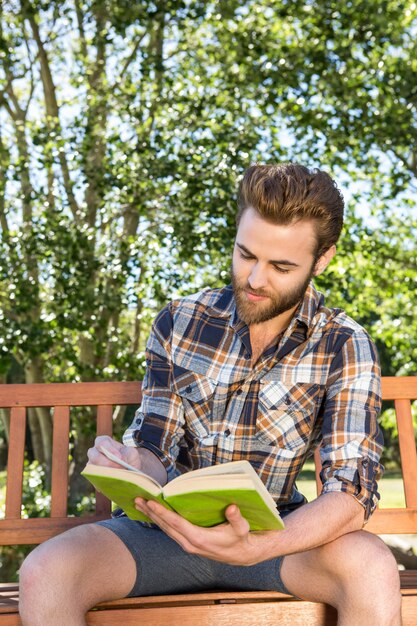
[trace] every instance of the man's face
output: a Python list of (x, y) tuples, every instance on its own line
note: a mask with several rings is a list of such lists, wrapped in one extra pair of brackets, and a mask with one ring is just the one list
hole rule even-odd
[(239, 317), (248, 325), (264, 322), (296, 307), (303, 297), (312, 276), (316, 273), (314, 255), (316, 240), (313, 222), (309, 221), (301, 221), (288, 225), (278, 225), (265, 221), (254, 209), (250, 208), (243, 213), (238, 229), (233, 253), (232, 270), (232, 281)]

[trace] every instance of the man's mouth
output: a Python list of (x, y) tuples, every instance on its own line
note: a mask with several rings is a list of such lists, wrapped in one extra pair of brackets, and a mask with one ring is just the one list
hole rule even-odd
[(265, 295), (260, 295), (247, 290), (244, 290), (248, 299), (249, 300), (253, 302), (259, 302), (267, 299), (269, 297)]

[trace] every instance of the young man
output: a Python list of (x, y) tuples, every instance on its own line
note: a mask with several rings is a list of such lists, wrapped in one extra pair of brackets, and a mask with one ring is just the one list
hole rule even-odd
[[(378, 538), (362, 529), (376, 505), (382, 441), (377, 421), (380, 405), (380, 377), (375, 348), (365, 331), (341, 310), (327, 308), (310, 280), (324, 271), (334, 255), (343, 220), (343, 199), (330, 177), (323, 172), (292, 164), (276, 166), (252, 166), (246, 171), (239, 189), (238, 229), (233, 253), (232, 286), (204, 292), (172, 302), (156, 317), (148, 344), (142, 404), (122, 443), (100, 436), (88, 454), (90, 462), (113, 465), (98, 449), (103, 445), (164, 484), (179, 472), (238, 459), (249, 460), (277, 502), (286, 526), (284, 531), (251, 532), (236, 506), (227, 507), (225, 524), (209, 529), (198, 528), (157, 504), (137, 500), (137, 507), (151, 517), (159, 528), (151, 528), (123, 517), (71, 530), (36, 548), (21, 568), (21, 616), (24, 625), (79, 626), (86, 623), (84, 613), (97, 602), (125, 596), (174, 593), (214, 588), (283, 590), (308, 600), (326, 602), (338, 608), (339, 626), (396, 626), (401, 624), (399, 579), (394, 557)], [(295, 480), (306, 458), (320, 441), (323, 466), (321, 495), (309, 504), (297, 490)]]

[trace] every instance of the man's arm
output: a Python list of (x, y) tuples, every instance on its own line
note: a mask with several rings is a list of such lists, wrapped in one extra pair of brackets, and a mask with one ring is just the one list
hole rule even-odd
[(137, 508), (146, 514), (163, 530), (183, 547), (187, 552), (230, 564), (248, 566), (276, 557), (305, 551), (332, 541), (344, 534), (361, 529), (363, 525), (364, 509), (355, 499), (344, 493), (330, 493), (319, 497), (312, 502), (301, 507), (285, 518), (285, 530), (275, 531), (250, 532), (248, 522), (242, 517), (238, 508), (232, 504), (226, 511), (227, 523), (211, 528), (201, 528), (190, 523), (177, 514), (167, 510), (156, 502), (146, 502), (140, 498), (136, 500)]
[(93, 448), (88, 451), (89, 462), (96, 464), (113, 467), (118, 466), (100, 452), (100, 447), (105, 447), (116, 456), (154, 478), (163, 486), (167, 481), (168, 477), (172, 478), (175, 472), (175, 464), (179, 443), (183, 434), (183, 409), (181, 399), (171, 391), (171, 371), (170, 346), (172, 327), (172, 319), (169, 307), (164, 307), (155, 320), (147, 343), (146, 356), (147, 367), (142, 386), (142, 404), (136, 412), (132, 423), (123, 435), (123, 444), (107, 436), (97, 437)]
[(322, 437), (320, 452), (322, 467), (321, 478), (323, 485), (322, 494), (344, 492), (357, 500), (365, 508), (365, 523), (376, 508), (379, 498), (377, 483), (384, 469), (379, 462), (383, 446), (383, 439), (378, 423), (381, 405), (380, 370), (376, 348), (364, 329), (357, 328), (335, 353), (329, 374), (327, 391), (323, 414)]
[(142, 402), (134, 417), (132, 423), (123, 436), (123, 442), (126, 446), (148, 450), (158, 458), (165, 469), (169, 481), (176, 476), (176, 462), (184, 432), (184, 410), (181, 398), (172, 391), (172, 373), (171, 344), (173, 328), (173, 320), (171, 308), (168, 304), (158, 315), (153, 324), (146, 348), (146, 370), (142, 385)]

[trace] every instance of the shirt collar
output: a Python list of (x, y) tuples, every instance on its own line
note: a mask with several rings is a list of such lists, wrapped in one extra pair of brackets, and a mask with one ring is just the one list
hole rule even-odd
[(236, 311), (236, 307), (235, 302), (232, 285), (230, 284), (219, 290), (213, 302), (207, 307), (208, 313), (212, 316), (220, 318), (233, 318)]
[(312, 326), (315, 315), (316, 316), (318, 309), (324, 305), (324, 295), (317, 291), (312, 282), (310, 282), (303, 299), (294, 315), (293, 320), (297, 320), (304, 324), (308, 328)]

